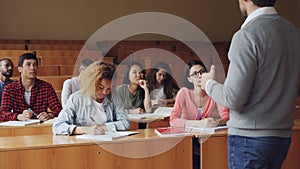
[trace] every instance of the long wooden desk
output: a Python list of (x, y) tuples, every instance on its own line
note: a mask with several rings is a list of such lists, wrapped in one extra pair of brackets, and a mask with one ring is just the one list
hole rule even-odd
[(8, 127), (0, 126), (0, 137), (13, 136), (17, 136), (34, 135), (51, 134), (52, 134), (52, 124), (46, 123), (38, 123), (40, 124), (35, 124), (23, 126), (12, 127)]
[[(51, 159), (48, 168), (57, 168), (61, 167), (60, 162), (66, 159), (67, 166), (73, 167), (73, 165), (85, 168), (94, 168), (86, 166), (95, 166), (100, 165), (100, 161), (108, 161), (107, 168), (118, 168), (119, 164), (125, 168), (132, 168), (136, 165), (140, 167), (140, 164), (157, 168), (176, 168), (189, 168), (191, 164), (185, 160), (191, 161), (192, 156), (191, 141), (188, 137), (182, 141), (175, 147), (171, 147), (169, 151), (154, 157), (144, 158), (130, 158), (118, 156), (110, 151), (106, 151), (105, 146), (113, 145), (114, 151), (121, 150), (126, 153), (130, 153), (137, 148), (129, 148), (130, 143), (131, 145), (140, 143), (141, 147), (136, 150), (140, 149), (149, 154), (153, 152), (153, 145), (170, 146), (170, 142), (165, 138), (160, 138), (154, 133), (152, 129), (141, 130), (141, 134), (132, 136), (119, 140), (114, 140), (113, 144), (106, 142), (101, 143), (102, 147), (97, 146), (94, 142), (79, 140), (74, 136), (51, 136), (51, 124), (40, 124), (36, 125), (31, 125), (23, 127), (0, 127), (0, 168), (13, 168), (16, 161), (21, 160), (22, 162), (34, 158), (41, 159), (42, 163), (46, 163), (47, 159)], [(198, 136), (201, 142), (200, 146), (200, 168), (205, 169), (213, 169), (228, 168), (227, 157), (227, 130), (220, 131), (208, 137), (204, 135)], [(282, 167), (284, 169), (298, 169), (300, 165), (300, 119), (296, 119), (293, 129), (291, 145), (286, 159)], [(25, 162), (24, 166), (29, 164), (29, 168), (34, 168), (33, 164)], [(181, 166), (178, 161), (186, 161)], [(167, 163), (168, 160), (174, 161), (171, 164)], [(40, 165), (37, 165), (42, 168), (47, 168)], [(8, 137), (10, 136), (19, 136), (17, 137)], [(136, 156), (142, 156), (140, 153)], [(28, 135), (23, 137), (20, 135)], [(115, 160), (118, 165), (113, 162)], [(45, 135), (38, 135), (40, 134), (47, 134)], [(8, 167), (1, 167), (4, 165)], [(158, 149), (154, 146), (154, 149)], [(185, 152), (183, 155), (181, 152)], [(55, 162), (57, 159), (59, 162)], [(102, 155), (101, 157), (98, 153)], [(83, 165), (88, 165), (83, 167)]]
[[(31, 135), (35, 135), (52, 134), (52, 124), (48, 123), (41, 123), (39, 124), (35, 124), (23, 126), (11, 127), (12, 126), (6, 127), (0, 126), (0, 137), (13, 136), (20, 136)], [(137, 121), (131, 120), (130, 123), (130, 130), (135, 130), (139, 129), (138, 124), (140, 122), (148, 123), (148, 128), (167, 127), (169, 126), (169, 118), (164, 118), (166, 119), (149, 119), (135, 120)]]
[(64, 169), (68, 168), (77, 169), (94, 169), (98, 168), (109, 169), (114, 169), (118, 168), (123, 169), (192, 169), (192, 137), (190, 136), (183, 138), (161, 138), (156, 135), (152, 129), (147, 129), (145, 130), (140, 130), (140, 134), (135, 135), (111, 141), (101, 141), (96, 143), (89, 140), (80, 140), (73, 136), (36, 135), (28, 136), (0, 137), (0, 168), (44, 169)]
[[(209, 137), (201, 136), (199, 138), (200, 146), (200, 168), (203, 169), (223, 169), (228, 168), (228, 158), (227, 131), (218, 131), (217, 133)], [(300, 153), (300, 119), (295, 119), (295, 125), (293, 128), (291, 145), (289, 149), (288, 155), (283, 164), (282, 169), (299, 169), (300, 165), (300, 159), (299, 161)]]

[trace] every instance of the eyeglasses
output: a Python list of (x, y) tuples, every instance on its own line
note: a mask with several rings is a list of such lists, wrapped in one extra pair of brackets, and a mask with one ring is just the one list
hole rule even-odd
[(193, 73), (189, 75), (189, 77), (193, 77), (194, 78), (199, 77), (197, 76), (204, 74), (202, 73), (206, 73), (206, 70), (204, 69), (202, 69), (196, 72), (193, 72)]

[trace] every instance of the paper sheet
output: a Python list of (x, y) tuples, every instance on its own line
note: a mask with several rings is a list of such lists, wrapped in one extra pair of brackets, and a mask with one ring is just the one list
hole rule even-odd
[(88, 134), (78, 135), (75, 137), (78, 139), (90, 140), (97, 141), (110, 141), (114, 139), (126, 136), (130, 136), (129, 135), (140, 133), (139, 132), (129, 131), (119, 131), (117, 132), (106, 132), (105, 134), (101, 135), (92, 135)]
[(31, 120), (21, 121), (9, 121), (0, 123), (0, 126), (23, 126), (33, 124), (40, 123), (40, 120), (36, 119), (29, 119)]

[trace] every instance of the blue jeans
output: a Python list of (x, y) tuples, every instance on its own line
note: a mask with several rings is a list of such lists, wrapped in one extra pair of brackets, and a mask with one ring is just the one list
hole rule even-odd
[(230, 169), (280, 169), (282, 164), (286, 157), (291, 143), (291, 138), (267, 137), (245, 137), (232, 135), (228, 135), (228, 164)]

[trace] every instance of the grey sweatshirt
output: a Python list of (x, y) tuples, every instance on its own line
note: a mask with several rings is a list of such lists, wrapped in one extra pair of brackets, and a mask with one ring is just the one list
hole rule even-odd
[(287, 20), (276, 14), (270, 15), (262, 15), (258, 16), (245, 25), (242, 29), (235, 33), (228, 53), (230, 62), (228, 73), (224, 85), (212, 80), (207, 83), (207, 92), (210, 97), (218, 103), (230, 109), (230, 119), (227, 124), (229, 127), (228, 134), (252, 137), (263, 137), (267, 136), (286, 137), (290, 137), (293, 124), (294, 107), (297, 93), (300, 83), (300, 33), (298, 29)]

